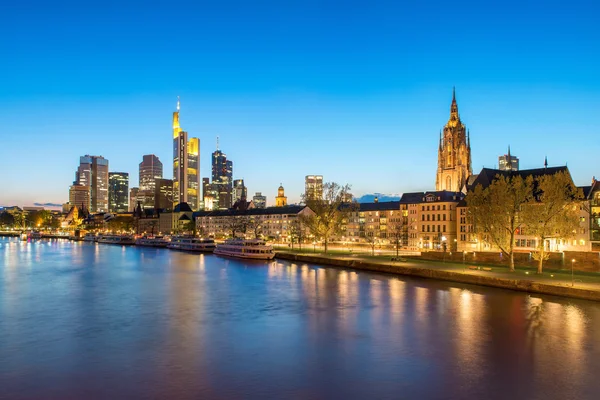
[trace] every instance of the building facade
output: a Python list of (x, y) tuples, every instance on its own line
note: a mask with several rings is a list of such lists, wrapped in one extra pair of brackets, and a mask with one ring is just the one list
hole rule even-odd
[(188, 160), (187, 177), (187, 204), (194, 210), (198, 210), (202, 199), (201, 196), (200, 160), (200, 139), (194, 137), (189, 139), (187, 146), (187, 156)]
[(263, 196), (261, 192), (256, 192), (252, 200), (253, 203), (256, 208), (262, 209), (266, 208), (267, 200), (266, 196)]
[(213, 190), (217, 192), (218, 209), (226, 209), (231, 208), (232, 204), (233, 174), (233, 165), (231, 160), (227, 160), (227, 156), (221, 151), (217, 147), (216, 151), (212, 153), (212, 180)]
[(78, 185), (73, 184), (69, 189), (69, 203), (70, 207), (75, 206), (80, 209), (90, 210), (91, 205), (90, 190), (88, 186)]
[(144, 155), (142, 161), (139, 165), (139, 189), (143, 191), (150, 191), (154, 192), (156, 179), (161, 179), (163, 176), (163, 165), (157, 156), (151, 154), (149, 155)]
[(127, 212), (129, 207), (129, 174), (124, 172), (109, 172), (109, 211), (113, 213), (120, 213)]
[[(200, 235), (218, 238), (231, 237), (235, 231), (235, 236), (249, 238), (260, 237), (281, 242), (290, 242), (293, 234), (294, 224), (301, 215), (307, 216), (314, 213), (306, 206), (292, 206), (257, 208), (251, 208), (244, 210), (228, 210), (202, 211), (194, 213), (197, 230)], [(302, 236), (308, 238), (307, 228), (303, 228)]]
[(399, 201), (391, 201), (387, 202), (359, 203), (357, 210), (352, 210), (348, 216), (346, 225), (344, 230), (345, 234), (340, 238), (342, 241), (359, 242), (377, 242), (383, 244), (387, 244), (396, 243), (396, 238), (399, 238), (399, 243), (403, 242), (402, 228), (403, 224)]
[(138, 187), (132, 187), (129, 192), (129, 207), (128, 211), (130, 212), (134, 212), (137, 206), (138, 199), (139, 189)]
[(172, 128), (173, 130), (173, 183), (174, 203), (187, 202), (187, 197), (188, 177), (187, 173), (188, 165), (188, 145), (187, 132), (183, 131), (180, 126), (179, 118), (180, 106), (180, 102), (178, 98), (176, 111), (173, 114)]
[(284, 189), (282, 185), (280, 185), (278, 189), (278, 194), (276, 198), (275, 199), (275, 206), (278, 207), (282, 207), (287, 205), (287, 198), (284, 193)]
[(321, 200), (323, 197), (323, 176), (319, 175), (307, 175), (305, 178), (305, 201), (317, 200)]
[(169, 179), (165, 179), (161, 178), (155, 180), (154, 205), (154, 210), (173, 210), (173, 180)]
[(242, 179), (237, 179), (233, 181), (232, 204), (235, 204), (243, 199), (247, 199), (247, 188), (245, 187), (244, 180)]
[(457, 192), (462, 190), (472, 172), (471, 159), (470, 139), (465, 126), (461, 121), (459, 114), (454, 89), (450, 113), (450, 117), (440, 134), (440, 138), (438, 152), (438, 165), (436, 179), (436, 191), (444, 191)]
[(89, 188), (90, 194), (90, 206), (89, 210), (92, 212), (108, 212), (109, 208), (109, 204), (108, 191), (109, 187), (108, 172), (108, 160), (101, 156), (95, 156), (85, 155), (80, 158), (80, 164), (77, 170), (74, 185), (79, 186), (85, 186)]
[(519, 160), (516, 156), (512, 156), (510, 150), (510, 146), (508, 149), (508, 153), (504, 155), (499, 156), (498, 161), (498, 169), (506, 171), (519, 171)]

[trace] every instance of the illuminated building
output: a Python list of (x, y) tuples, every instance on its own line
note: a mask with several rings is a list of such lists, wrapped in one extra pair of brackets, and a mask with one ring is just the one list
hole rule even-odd
[(508, 148), (508, 154), (503, 155), (499, 157), (498, 162), (499, 170), (510, 171), (518, 171), (519, 169), (519, 160), (516, 156), (512, 156), (510, 152), (510, 145)]
[(72, 185), (69, 189), (69, 204), (72, 206), (76, 206), (81, 209), (82, 205), (86, 210), (89, 210), (91, 205), (90, 190), (88, 186), (78, 185)]
[(85, 155), (80, 158), (80, 164), (77, 170), (74, 185), (81, 186), (87, 186), (90, 191), (90, 206), (89, 210), (92, 212), (108, 212), (109, 207), (108, 188), (109, 184), (108, 179), (108, 160), (100, 156), (95, 156)]
[(232, 169), (232, 161), (228, 160), (226, 154), (219, 150), (218, 145), (218, 139), (217, 141), (217, 150), (212, 153), (212, 182), (213, 190), (217, 191), (218, 207), (220, 209), (227, 209), (232, 207), (232, 177), (233, 176)]
[(160, 178), (155, 180), (154, 210), (173, 210), (173, 180), (169, 179), (164, 179)]
[(197, 138), (190, 138), (187, 144), (187, 204), (194, 210), (198, 210), (200, 207), (201, 198), (200, 187), (200, 140)]
[(287, 205), (287, 198), (284, 194), (284, 189), (282, 185), (280, 185), (280, 187), (278, 189), (278, 194), (276, 198), (275, 199), (275, 206), (278, 207), (282, 207)]
[(252, 201), (254, 205), (255, 208), (266, 208), (266, 196), (263, 196), (261, 192), (256, 192), (254, 196)]
[(452, 192), (457, 192), (462, 190), (472, 172), (471, 163), (470, 139), (464, 124), (461, 122), (459, 114), (454, 89), (450, 113), (450, 117), (442, 132), (440, 132), (440, 137), (438, 153), (438, 165), (436, 179), (436, 190), (440, 191), (444, 190)]
[(247, 198), (247, 189), (244, 184), (244, 180), (242, 179), (237, 179), (233, 181), (232, 204), (236, 204), (239, 201)]
[(129, 202), (129, 212), (134, 212), (137, 206), (137, 201), (139, 189), (138, 187), (134, 187), (130, 189)]
[(147, 190), (154, 191), (155, 187), (155, 180), (163, 177), (163, 165), (157, 156), (152, 154), (148, 155), (144, 155), (142, 161), (139, 165), (139, 190)]
[(323, 176), (319, 175), (309, 175), (305, 177), (305, 200), (309, 201), (312, 200), (321, 200), (323, 197)]
[(187, 182), (188, 178), (187, 169), (188, 171), (188, 163), (187, 132), (183, 131), (180, 126), (179, 120), (180, 102), (178, 97), (177, 106), (177, 110), (173, 114), (173, 182), (174, 205), (183, 202), (187, 202), (188, 198), (188, 194), (187, 190), (188, 184)]
[(129, 174), (122, 172), (109, 172), (109, 211), (114, 213), (127, 212), (129, 205)]
[[(252, 207), (242, 210), (225, 210), (203, 211), (194, 213), (197, 230), (207, 236), (219, 238), (225, 237), (231, 235), (231, 225), (241, 218), (247, 218), (251, 227), (245, 233), (246, 238), (262, 237), (279, 241), (289, 242), (291, 233), (292, 224), (298, 220), (299, 216), (305, 216), (314, 215), (313, 211), (308, 207), (304, 205), (290, 205), (292, 206), (260, 208)], [(308, 237), (308, 231), (306, 228), (303, 236), (306, 240)]]

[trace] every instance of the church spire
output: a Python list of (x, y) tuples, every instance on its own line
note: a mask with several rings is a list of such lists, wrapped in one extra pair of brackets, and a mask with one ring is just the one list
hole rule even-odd
[(455, 87), (453, 87), (453, 94), (451, 106), (450, 121), (455, 121), (459, 120), (458, 109), (455, 93)]

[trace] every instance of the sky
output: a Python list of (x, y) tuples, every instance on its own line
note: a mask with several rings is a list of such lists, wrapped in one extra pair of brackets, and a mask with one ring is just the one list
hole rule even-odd
[(219, 136), (220, 148), (233, 162), (233, 178), (244, 178), (250, 196), (261, 191), (272, 204), (281, 182), (290, 202), (300, 201), (305, 175), (320, 174), (328, 181), (351, 185), (355, 196), (371, 193), (395, 194), (435, 189), (439, 131), (447, 121), (454, 87), (462, 120), (470, 131), (474, 174), (484, 167), (494, 168), (510, 144), (512, 154), (520, 157), (521, 169), (541, 167), (546, 155), (550, 166), (567, 164), (577, 185), (585, 185), (600, 174), (600, 27), (598, 20), (600, 5), (595, 1), (375, 1), (169, 1), (34, 2), (25, 0), (1, 5), (0, 20), (0, 206), (66, 202), (81, 154), (101, 155), (108, 159), (110, 171), (130, 172), (130, 188), (138, 184), (138, 166), (144, 154), (156, 154), (164, 164), (164, 177), (172, 178), (172, 113), (180, 95), (182, 128), (201, 141), (201, 176), (210, 176), (210, 158)]

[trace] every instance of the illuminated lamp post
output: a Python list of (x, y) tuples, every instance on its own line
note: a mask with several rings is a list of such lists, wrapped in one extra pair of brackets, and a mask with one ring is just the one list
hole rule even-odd
[(571, 272), (572, 284), (572, 288), (574, 285), (574, 262), (577, 260), (573, 259), (571, 261)]

